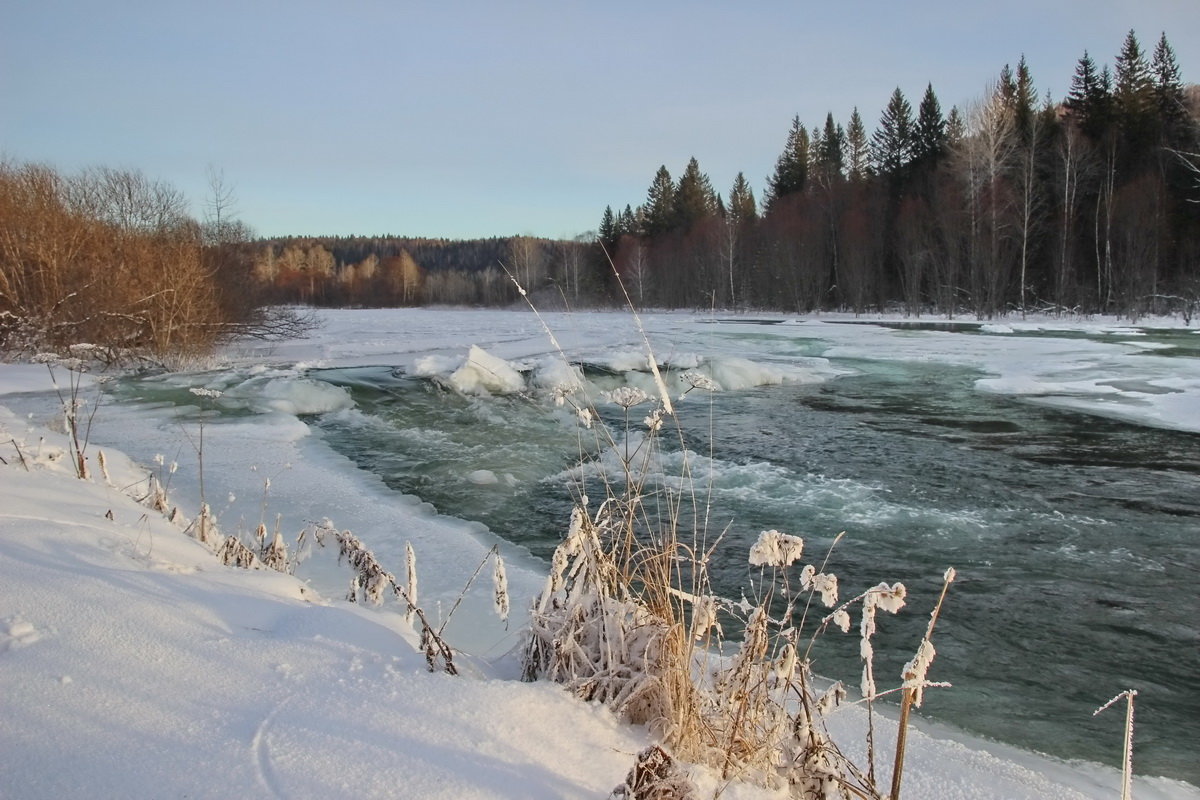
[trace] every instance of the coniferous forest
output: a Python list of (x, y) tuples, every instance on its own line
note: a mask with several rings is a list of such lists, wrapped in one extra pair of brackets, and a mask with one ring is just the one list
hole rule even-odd
[(777, 308), (790, 311), (903, 309), (909, 313), (970, 313), (982, 316), (1028, 311), (1120, 314), (1193, 313), (1200, 298), (1200, 177), (1196, 165), (1200, 87), (1184, 85), (1171, 46), (1164, 34), (1148, 56), (1131, 30), (1110, 70), (1085, 53), (1079, 60), (1066, 99), (1041, 96), (1023, 57), (1014, 69), (1006, 65), (980, 99), (968, 107), (944, 111), (931, 84), (914, 103), (897, 87), (870, 133), (857, 108), (843, 124), (830, 115), (812, 128), (795, 119), (760, 203), (741, 173), (723, 198), (692, 158), (676, 181), (663, 165), (655, 175), (641, 206), (604, 210), (598, 236), (637, 302), (653, 306)]

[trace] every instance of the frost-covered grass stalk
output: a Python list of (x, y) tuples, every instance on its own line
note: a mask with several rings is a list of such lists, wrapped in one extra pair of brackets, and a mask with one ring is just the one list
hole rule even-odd
[[(862, 692), (868, 704), (883, 693), (876, 691), (872, 642), (878, 610), (896, 613), (906, 603), (904, 585), (881, 583), (840, 604), (838, 578), (820, 565), (803, 563), (804, 542), (799, 536), (764, 530), (748, 554), (747, 567), (757, 571), (757, 597), (736, 602), (714, 595), (707, 568), (722, 537), (707, 531), (708, 494), (693, 485), (684, 435), (662, 378), (655, 380), (658, 398), (632, 387), (620, 387), (596, 399), (616, 406), (618, 422), (607, 425), (583, 384), (558, 390), (556, 398), (575, 407), (582, 432), (594, 437), (594, 445), (583, 449), (568, 530), (553, 554), (549, 575), (531, 610), (530, 631), (523, 655), (525, 678), (557, 680), (583, 699), (604, 702), (630, 722), (646, 724), (666, 748), (681, 759), (710, 765), (727, 780), (748, 779), (772, 786), (788, 785), (795, 796), (810, 798), (885, 798), (875, 778), (873, 742), (867, 766), (851, 763), (829, 733), (826, 722), (848, 696), (843, 684), (820, 681), (811, 671), (813, 644), (832, 626), (848, 633), (856, 610), (863, 663)], [(906, 698), (919, 705), (933, 651), (930, 637), (940, 600), (926, 635), (902, 678)], [(678, 437), (683, 458), (680, 476), (663, 476), (659, 438), (668, 432)], [(812, 606), (825, 606), (826, 615), (806, 629)], [(648, 363), (657, 363), (646, 341)], [(703, 379), (687, 389), (705, 388)]]
[(1138, 694), (1137, 690), (1131, 689), (1122, 692), (1094, 711), (1093, 716), (1097, 715), (1119, 702), (1122, 698), (1126, 699), (1126, 709), (1123, 756), (1121, 800), (1131, 800), (1132, 765), (1134, 719), (1134, 699)]
[(344, 558), (353, 571), (350, 588), (346, 598), (349, 602), (366, 602), (379, 606), (389, 591), (406, 604), (406, 620), (416, 618), (420, 625), (421, 645), (430, 671), (442, 670), (452, 675), (459, 674), (454, 659), (454, 651), (444, 637), (445, 627), (489, 559), (493, 560), (493, 597), (496, 610), (502, 619), (507, 619), (509, 600), (504, 566), (496, 546), (489, 550), (466, 584), (450, 611), (440, 625), (434, 625), (417, 601), (416, 561), (411, 544), (406, 544), (407, 585), (400, 583), (376, 558), (357, 536), (347, 530), (340, 530), (329, 519), (310, 525), (301, 534), (301, 545), (310, 538), (323, 547), (328, 537), (337, 542), (339, 562)]
[(940, 614), (943, 602), (950, 585), (957, 578), (954, 568), (949, 568), (944, 572), (943, 589), (933, 610), (925, 633), (912, 660), (908, 662), (902, 670), (903, 690), (901, 709), (897, 738), (896, 753), (889, 796), (890, 800), (899, 800), (901, 781), (903, 771), (909, 714), (912, 707), (919, 707), (923, 704), (924, 689), (935, 684), (930, 683), (927, 679), (928, 670), (936, 654), (932, 642), (932, 635)]
[[(204, 418), (202, 413), (198, 425), (197, 438), (192, 442), (197, 457), (198, 481), (200, 497), (200, 506), (199, 513), (195, 522), (195, 537), (204, 544), (210, 544), (216, 534), (215, 529), (215, 521), (206, 497), (205, 486), (204, 453)], [(192, 387), (189, 391), (196, 396), (213, 402), (222, 396), (222, 391), (201, 387)]]
[[(46, 365), (63, 411), (63, 423), (72, 449), (73, 463), (77, 477), (86, 481), (90, 476), (86, 455), (92, 424), (99, 405), (99, 392), (91, 404), (90, 409), (85, 416), (81, 411), (88, 403), (82, 396), (83, 375), (91, 370), (91, 358), (99, 351), (94, 345), (83, 343), (69, 346), (70, 356), (65, 357), (49, 352), (36, 354), (33, 360)], [(67, 371), (68, 383), (65, 389), (59, 384), (55, 367), (61, 367)]]

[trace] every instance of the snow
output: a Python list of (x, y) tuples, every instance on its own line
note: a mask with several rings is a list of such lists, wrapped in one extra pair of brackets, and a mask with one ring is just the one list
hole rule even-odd
[[(512, 615), (507, 628), (492, 616), (492, 587), (475, 587), (446, 631), (449, 641), (463, 649), (460, 677), (429, 672), (400, 605), (372, 608), (345, 603), (329, 588), (349, 583), (330, 553), (316, 553), (305, 565), (305, 580), (272, 571), (226, 568), (203, 546), (126, 494), (144, 484), (144, 469), (109, 446), (104, 448), (109, 478), (75, 479), (64, 437), (52, 430), (55, 402), (43, 414), (24, 419), (0, 408), (0, 645), (0, 797), (305, 797), (536, 798), (603, 797), (621, 781), (649, 735), (549, 684), (515, 682), (513, 657), (529, 600), (545, 585), (546, 566), (503, 544)], [(439, 377), (470, 368), (473, 386), (489, 392), (525, 390), (519, 366), (555, 358), (532, 314), (424, 311), (322, 311), (323, 327), (310, 340), (233, 348), (224, 372), (180, 375), (178, 384), (222, 390), (212, 401), (246, 409), (250, 415), (204, 427), (205, 482), (209, 498), (234, 497), (217, 512), (226, 531), (282, 516), (285, 533), (326, 517), (358, 534), (394, 570), (405, 562), (404, 546), (376, 547), (371, 531), (400, 530), (415, 549), (423, 604), (443, 615), (496, 540), (481, 527), (438, 516), (417, 498), (399, 496), (330, 451), (298, 415), (350, 408), (344, 394), (302, 376), (306, 366), (423, 365)], [(990, 374), (976, 388), (1180, 430), (1200, 430), (1200, 371), (1192, 359), (1168, 358), (1119, 342), (901, 331), (809, 320), (754, 327), (789, 347), (795, 337), (818, 336), (832, 343), (825, 357), (869, 358), (885, 344), (898, 357), (974, 365)], [(924, 723), (909, 735), (905, 796), (946, 798), (1096, 798), (1116, 796), (1121, 774), (1111, 766), (1065, 763)], [(153, 469), (155, 453), (181, 464), (169, 491), (192, 514), (199, 497), (194, 451), (195, 425), (163, 411), (106, 405), (97, 414), (98, 435)], [(639, 336), (623, 315), (546, 315), (565, 350), (595, 364), (607, 354), (639, 353)], [(661, 359), (680, 347), (707, 354), (691, 363), (741, 357), (712, 331), (739, 329), (677, 314), (642, 318)], [(0, 396), (48, 390), (49, 376), (43, 365), (1, 365)], [(1139, 800), (1200, 799), (1200, 790), (1176, 781), (1139, 776), (1133, 790)], [(780, 793), (734, 784), (720, 795), (729, 798), (782, 797)], [(481, 492), (509, 479), (480, 469), (469, 477)], [(702, 798), (722, 788), (711, 773), (694, 768)], [(850, 731), (862, 727), (861, 711), (851, 706), (837, 718)], [(539, 366), (548, 387), (574, 374)], [(895, 732), (885, 723), (877, 732), (885, 752)], [(623, 367), (645, 371), (647, 363), (630, 355)], [(816, 359), (815, 373), (833, 377)]]

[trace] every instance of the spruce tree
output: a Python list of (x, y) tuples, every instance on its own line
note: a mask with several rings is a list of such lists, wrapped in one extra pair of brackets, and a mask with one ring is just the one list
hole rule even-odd
[(1064, 104), (1085, 134), (1093, 140), (1101, 140), (1109, 130), (1111, 119), (1111, 83), (1107, 67), (1099, 73), (1094, 62), (1086, 50), (1077, 65), (1067, 97)]
[(953, 106), (947, 116), (945, 129), (946, 139), (946, 148), (952, 150), (958, 148), (964, 139), (966, 134), (966, 129), (965, 122), (957, 106)]
[(827, 114), (821, 138), (820, 146), (815, 148), (817, 167), (826, 179), (831, 179), (842, 175), (844, 164), (845, 134), (841, 125), (836, 123), (831, 112)]
[(1005, 108), (1011, 111), (1015, 105), (1015, 100), (1017, 93), (1017, 83), (1013, 72), (1009, 64), (1006, 63), (1001, 70), (996, 88), (997, 93), (1001, 100)]
[(716, 213), (717, 207), (715, 194), (708, 176), (700, 171), (697, 159), (692, 157), (689, 161), (675, 191), (674, 199), (675, 217), (675, 224), (685, 230), (706, 217)]
[(1032, 77), (1023, 53), (1017, 66), (1014, 98), (1013, 102), (1014, 120), (1023, 142), (1027, 144), (1033, 128), (1038, 100)]
[(1155, 107), (1164, 145), (1171, 149), (1189, 149), (1193, 146), (1195, 127), (1187, 108), (1181, 75), (1173, 49), (1163, 33), (1154, 51), (1150, 67)]
[(638, 232), (638, 227), (634, 212), (628, 203), (622, 212), (617, 216), (616, 233), (618, 238), (628, 235), (636, 235)]
[(894, 91), (881, 117), (879, 125), (872, 138), (872, 158), (877, 173), (896, 179), (912, 159), (914, 128), (911, 107), (898, 86)]
[(643, 207), (642, 232), (650, 237), (670, 231), (675, 221), (675, 186), (667, 168), (663, 164), (657, 171), (647, 193), (647, 200)]
[(757, 210), (753, 191), (746, 180), (742, 172), (738, 172), (730, 192), (729, 202), (727, 208), (727, 218), (731, 224), (740, 226), (757, 218)]
[(780, 199), (790, 194), (802, 191), (806, 186), (808, 175), (809, 152), (810, 142), (808, 133), (797, 115), (793, 120), (784, 151), (777, 160), (775, 171), (769, 182), (767, 204), (768, 210)]
[(1113, 96), (1117, 121), (1124, 141), (1126, 158), (1136, 161), (1146, 157), (1154, 139), (1155, 107), (1154, 85), (1150, 70), (1134, 31), (1129, 30), (1115, 63), (1115, 84)]
[(946, 146), (946, 126), (938, 99), (930, 82), (919, 106), (914, 135), (914, 160), (925, 166), (932, 164), (942, 155)]
[(857, 107), (854, 107), (846, 131), (846, 162), (848, 178), (852, 181), (860, 181), (866, 178), (869, 172), (869, 153), (865, 127)]
[(605, 209), (598, 230), (598, 239), (611, 254), (618, 237), (616, 220), (610, 204)]

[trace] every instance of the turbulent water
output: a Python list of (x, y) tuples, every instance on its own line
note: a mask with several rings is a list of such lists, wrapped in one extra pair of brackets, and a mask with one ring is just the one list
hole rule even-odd
[[(722, 353), (727, 361), (707, 363), (707, 373), (738, 389), (709, 393), (697, 388), (678, 404), (683, 436), (667, 427), (659, 439), (662, 489), (689, 489), (712, 537), (724, 533), (710, 564), (717, 592), (732, 599), (756, 591), (746, 552), (761, 530), (773, 528), (805, 537), (807, 559), (821, 559), (842, 530), (826, 569), (839, 575), (846, 598), (882, 580), (906, 583), (910, 608), (879, 623), (876, 672), (881, 685), (895, 684), (922, 631), (948, 565), (959, 571), (934, 637), (938, 653), (930, 678), (954, 684), (929, 694), (921, 714), (971, 732), (1070, 759), (1119, 764), (1123, 718), (1118, 711), (1092, 718), (1092, 711), (1125, 688), (1138, 688), (1136, 770), (1200, 783), (1200, 692), (1196, 687), (1200, 608), (1200, 436), (1117, 422), (978, 390), (982, 372), (929, 359), (892, 360), (888, 352), (868, 353), (800, 331), (710, 324), (698, 351), (665, 374), (677, 395), (685, 368), (705, 368), (703, 352)], [(602, 496), (599, 463), (614, 464), (568, 403), (558, 405), (548, 388), (504, 394), (465, 394), (435, 359), (461, 364), (463, 352), (446, 346), (421, 369), (378, 366), (272, 370), (128, 379), (110, 388), (118, 401), (146, 406), (196, 407), (189, 385), (215, 386), (227, 392), (209, 413), (236, 416), (275, 411), (296, 415), (320, 432), (324, 443), (396, 490), (428, 501), (444, 514), (483, 523), (499, 536), (547, 560), (564, 528), (575, 495)], [(816, 671), (857, 686), (860, 668), (856, 635), (824, 635), (815, 652)], [(641, 452), (649, 403), (629, 409), (597, 404), (620, 452)], [(645, 367), (597, 358), (580, 365), (595, 392), (633, 383), (654, 391)], [(1163, 334), (1145, 345), (1155, 353), (1189, 360), (1200, 356), (1200, 335)], [(768, 386), (750, 363), (727, 359), (740, 354), (788, 380)], [(890, 346), (925, 346), (917, 339), (890, 339)], [(967, 325), (956, 336), (971, 337), (981, 329)], [(692, 483), (679, 485), (686, 464)], [(578, 470), (581, 455), (594, 466)]]
[[(947, 565), (959, 573), (937, 633), (936, 679), (955, 684), (927, 701), (926, 715), (993, 738), (1067, 758), (1114, 762), (1120, 754), (1121, 716), (1092, 720), (1091, 711), (1126, 687), (1139, 688), (1137, 771), (1200, 781), (1193, 742), (1200, 740), (1200, 696), (1195, 687), (1199, 615), (1200, 436), (1151, 429), (1037, 406), (976, 391), (974, 370), (936, 364), (834, 359), (848, 374), (823, 383), (767, 386), (689, 398), (682, 406), (688, 461), (710, 532), (727, 531), (712, 562), (717, 591), (731, 598), (754, 590), (745, 552), (760, 530), (772, 528), (805, 536), (809, 555), (827, 550), (837, 532), (847, 531), (829, 561), (848, 593), (884, 580), (905, 582), (911, 592), (909, 613), (881, 621), (877, 674), (897, 674), (921, 632)], [(400, 491), (417, 495), (445, 513), (483, 522), (501, 536), (546, 559), (559, 539), (580, 472), (572, 469), (581, 454), (593, 451), (569, 407), (557, 407), (548, 396), (475, 397), (385, 368), (312, 370), (310, 377), (350, 389), (356, 406), (316, 420), (332, 446)], [(817, 671), (858, 684), (857, 639), (834, 633), (817, 650)], [(661, 436), (666, 476), (683, 468), (677, 438)], [(797, 339), (787, 344), (796, 360), (821, 353), (823, 342)], [(608, 405), (605, 420), (616, 431), (625, 425), (619, 408)], [(600, 386), (620, 384), (619, 375), (588, 371)], [(630, 426), (638, 430), (648, 407), (632, 408)], [(747, 351), (760, 346), (754, 336), (744, 336)]]

